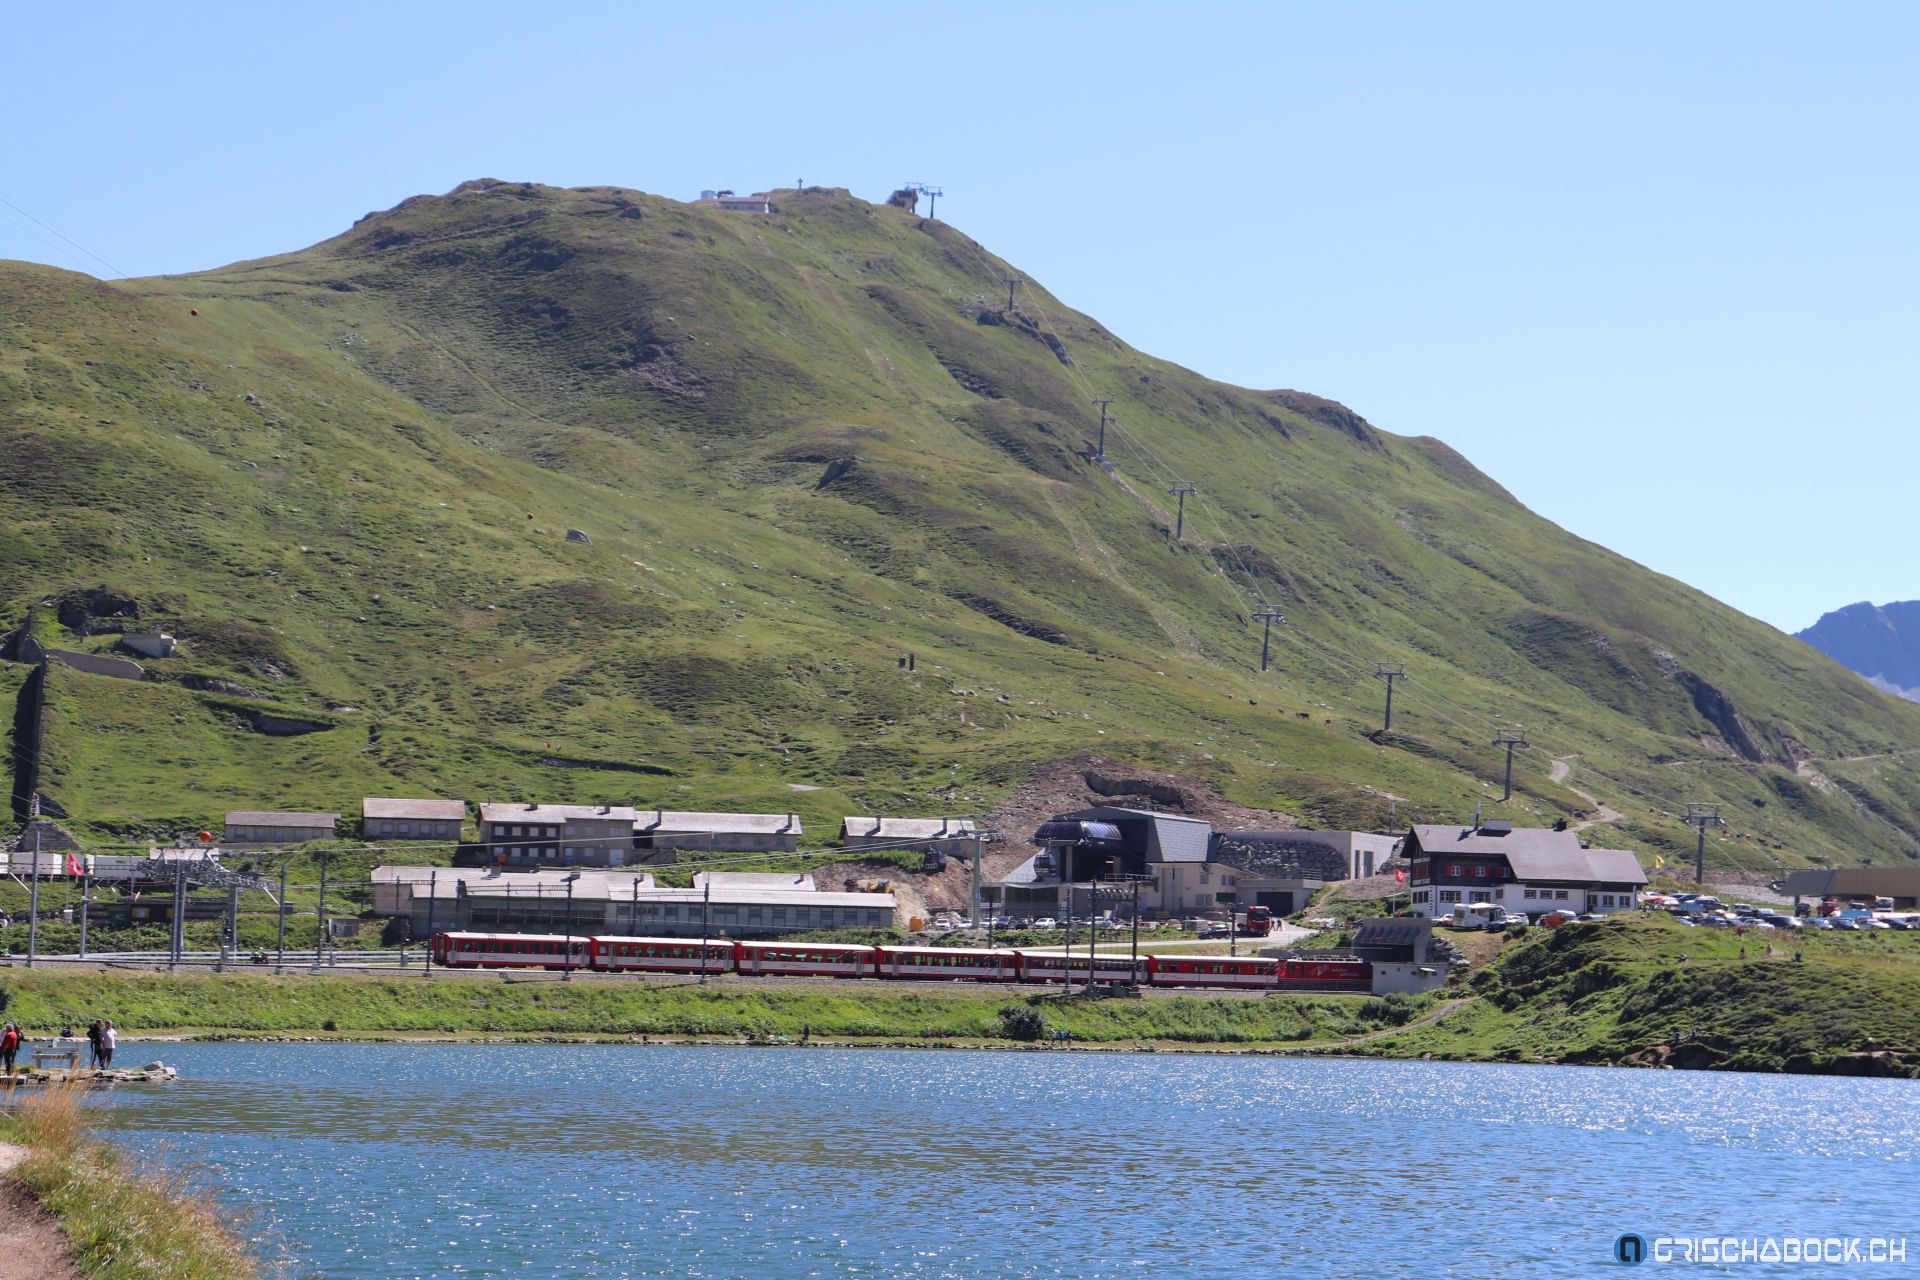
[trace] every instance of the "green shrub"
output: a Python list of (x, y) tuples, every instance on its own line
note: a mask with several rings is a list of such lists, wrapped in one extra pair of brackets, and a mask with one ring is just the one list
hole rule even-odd
[(1008, 1006), (1001, 1009), (999, 1015), (1002, 1035), (1008, 1039), (1019, 1041), (1037, 1041), (1046, 1037), (1051, 1030), (1044, 1012), (1029, 1006)]

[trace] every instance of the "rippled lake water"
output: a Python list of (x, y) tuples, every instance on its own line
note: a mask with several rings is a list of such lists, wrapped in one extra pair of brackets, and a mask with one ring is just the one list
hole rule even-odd
[[(129, 1144), (199, 1164), (301, 1274), (354, 1277), (489, 1275), (754, 1277), (1461, 1276), (1608, 1271), (1618, 1235), (1912, 1236), (1912, 1262), (1891, 1272), (1920, 1276), (1920, 1214), (1912, 1194), (1920, 1098), (1911, 1082), (1568, 1068), (1157, 1055), (643, 1047), (165, 1045), (159, 1055), (182, 1068), (182, 1084), (116, 1092), (108, 1121)], [(1738, 1275), (1797, 1274), (1799, 1269), (1747, 1264)]]

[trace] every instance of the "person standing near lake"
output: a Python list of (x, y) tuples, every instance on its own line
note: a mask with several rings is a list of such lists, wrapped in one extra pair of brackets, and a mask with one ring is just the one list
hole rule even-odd
[(102, 1039), (104, 1028), (103, 1020), (95, 1019), (90, 1026), (88, 1032), (88, 1038), (90, 1049), (90, 1068), (97, 1069), (102, 1065), (102, 1056), (103, 1048)]
[(17, 1025), (10, 1022), (0, 1028), (0, 1068), (9, 1078), (14, 1072), (15, 1059), (24, 1037)]
[(100, 1069), (110, 1069), (113, 1056), (117, 1043), (117, 1032), (112, 1021), (108, 1020), (104, 1024), (101, 1034)]

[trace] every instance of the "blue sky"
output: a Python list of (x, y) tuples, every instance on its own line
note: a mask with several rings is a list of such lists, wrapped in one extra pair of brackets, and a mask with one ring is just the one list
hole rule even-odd
[(1245, 386), (1301, 388), (1342, 400), (1385, 429), (1446, 439), (1546, 517), (1791, 631), (1850, 601), (1920, 598), (1910, 487), (1920, 468), (1908, 374), (1914, 362), (1920, 7), (1908, 4), (862, 4), (58, 5), (16, 7), (0, 57), (0, 108), (9, 124), (0, 206), (0, 253), (111, 275), (186, 271), (303, 246), (336, 233), (365, 212), (482, 176), (570, 185), (612, 183), (685, 198), (703, 188), (829, 183), (877, 200), (905, 179), (944, 185), (940, 213), (1142, 349)]

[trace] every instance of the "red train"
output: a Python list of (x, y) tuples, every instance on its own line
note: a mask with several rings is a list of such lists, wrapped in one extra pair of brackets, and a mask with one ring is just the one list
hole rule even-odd
[(1095, 955), (1091, 969), (1084, 953), (1070, 958), (1057, 952), (768, 941), (761, 942), (665, 938), (442, 932), (432, 938), (432, 959), (443, 967), (577, 969), (605, 972), (699, 973), (1007, 982), (1095, 982), (1141, 986), (1361, 992), (1371, 991), (1371, 962), (1347, 956), (1294, 955), (1278, 959), (1200, 955), (1146, 955), (1137, 960), (1109, 953)]

